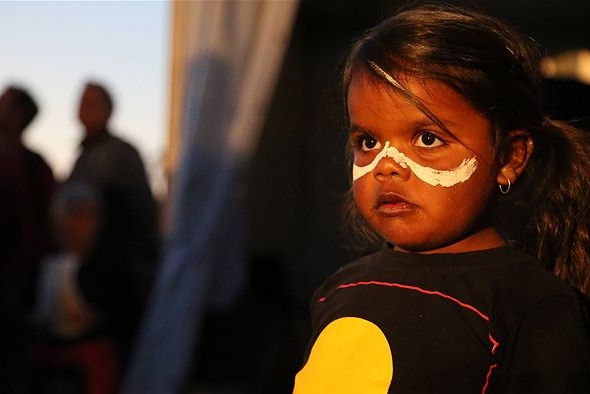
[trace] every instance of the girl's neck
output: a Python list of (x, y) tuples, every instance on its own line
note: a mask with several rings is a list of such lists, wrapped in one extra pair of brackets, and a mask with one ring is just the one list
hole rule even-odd
[(458, 241), (445, 245), (431, 249), (425, 250), (409, 250), (395, 246), (393, 249), (400, 252), (410, 252), (426, 254), (443, 253), (457, 253), (470, 252), (491, 249), (506, 245), (507, 243), (493, 227), (486, 227)]

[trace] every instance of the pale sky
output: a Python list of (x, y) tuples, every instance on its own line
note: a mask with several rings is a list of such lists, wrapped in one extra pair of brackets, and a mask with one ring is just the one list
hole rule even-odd
[(85, 81), (91, 79), (103, 83), (111, 90), (115, 103), (115, 111), (111, 120), (113, 131), (136, 146), (141, 153), (155, 188), (159, 187), (162, 163), (167, 142), (168, 124), (170, 3), (163, 1), (0, 1), (0, 90), (10, 84), (18, 84), (29, 90), (40, 106), (40, 113), (25, 134), (25, 143), (45, 158), (59, 179), (68, 174), (75, 159), (82, 132), (77, 117), (78, 100)]

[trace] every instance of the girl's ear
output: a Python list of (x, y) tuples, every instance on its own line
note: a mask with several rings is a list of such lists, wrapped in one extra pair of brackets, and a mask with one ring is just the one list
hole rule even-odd
[(506, 144), (504, 157), (505, 159), (499, 170), (497, 177), (497, 183), (502, 186), (509, 186), (510, 184), (515, 182), (525, 169), (527, 163), (533, 152), (534, 146), (532, 137), (527, 130), (515, 130), (510, 132)]

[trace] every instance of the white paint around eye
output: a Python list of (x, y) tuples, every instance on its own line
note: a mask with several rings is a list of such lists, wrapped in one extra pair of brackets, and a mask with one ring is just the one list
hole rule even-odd
[(477, 161), (475, 156), (469, 159), (464, 159), (458, 167), (450, 170), (439, 170), (423, 166), (410, 159), (387, 141), (382, 149), (375, 157), (371, 163), (365, 166), (361, 166), (353, 165), (353, 182), (368, 173), (372, 172), (379, 162), (386, 157), (390, 157), (403, 168), (410, 168), (413, 173), (422, 181), (433, 186), (450, 187), (468, 180), (475, 171), (477, 167)]

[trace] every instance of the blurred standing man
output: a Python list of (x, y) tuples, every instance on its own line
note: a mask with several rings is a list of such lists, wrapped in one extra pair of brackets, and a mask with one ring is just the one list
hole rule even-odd
[[(95, 264), (88, 263), (82, 266), (79, 278), (82, 291), (90, 302), (102, 307), (104, 313), (110, 314), (113, 321), (119, 324), (115, 329), (123, 331), (123, 351), (127, 352), (130, 341), (142, 307), (157, 258), (159, 241), (157, 205), (152, 193), (140, 155), (132, 145), (111, 133), (108, 123), (114, 108), (112, 97), (104, 86), (90, 81), (84, 86), (79, 105), (79, 119), (84, 129), (84, 136), (81, 145), (81, 152), (66, 183), (88, 183), (99, 190), (105, 203), (104, 231), (100, 238), (98, 250), (99, 258), (91, 259)], [(136, 299), (120, 299), (121, 293)], [(123, 288), (112, 289), (117, 280)], [(123, 283), (120, 278), (128, 278), (133, 282)], [(138, 308), (129, 310), (130, 305)]]
[(23, 134), (38, 113), (38, 105), (25, 89), (15, 86), (8, 86), (0, 97), (0, 325), (0, 372), (1, 392), (17, 392), (15, 385), (23, 366), (28, 331), (27, 318), (33, 303), (37, 272), (41, 256), (48, 252), (51, 242), (49, 223), (49, 207), (55, 187), (55, 180), (51, 169), (40, 155), (28, 149), (23, 143)]

